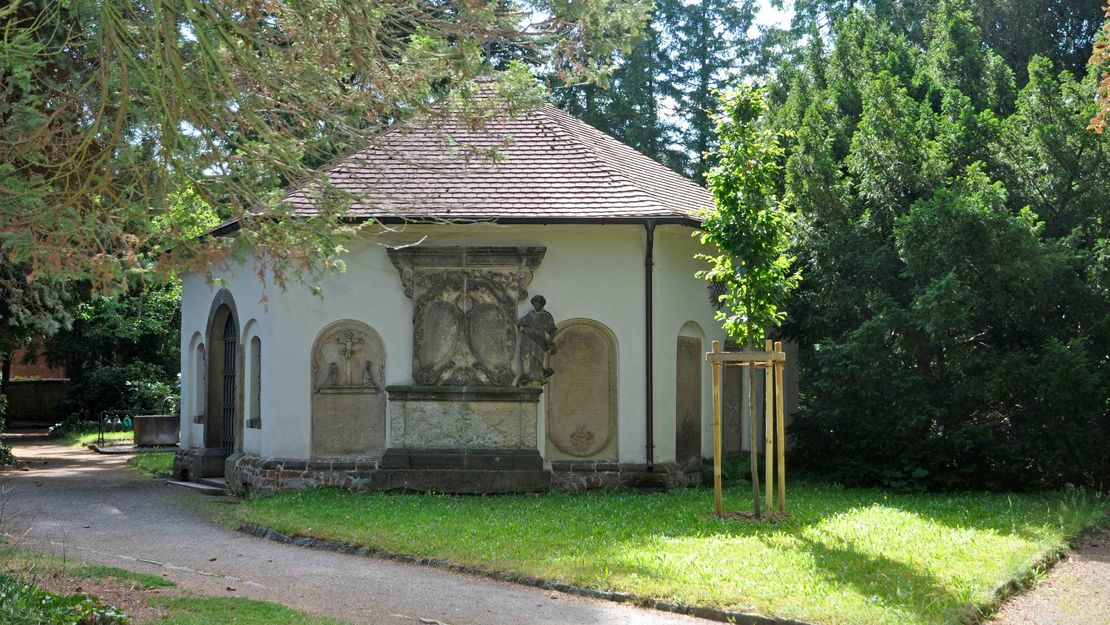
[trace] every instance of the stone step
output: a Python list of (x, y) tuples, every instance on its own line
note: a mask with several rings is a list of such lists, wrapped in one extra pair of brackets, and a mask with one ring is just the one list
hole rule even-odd
[(167, 480), (168, 484), (193, 490), (202, 494), (210, 496), (226, 496), (230, 495), (230, 491), (226, 487), (226, 485), (222, 486), (208, 484), (196, 482), (186, 482), (171, 480)]
[(199, 484), (210, 486), (227, 490), (227, 482), (225, 477), (220, 476), (218, 477), (203, 477), (197, 478), (193, 481)]

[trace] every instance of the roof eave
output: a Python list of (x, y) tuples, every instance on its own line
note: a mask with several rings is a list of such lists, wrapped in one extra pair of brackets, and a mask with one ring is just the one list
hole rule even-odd
[[(485, 219), (481, 218), (464, 219), (436, 216), (407, 217), (403, 216), (384, 216), (378, 217), (359, 216), (344, 218), (347, 223), (360, 224), (372, 221), (390, 225), (403, 224), (428, 225), (426, 224), (453, 225), (484, 223), (507, 225), (639, 225), (652, 222), (658, 225), (677, 225), (695, 228), (701, 228), (701, 221), (693, 217), (685, 216), (599, 217), (502, 217)], [(228, 236), (241, 229), (240, 219), (231, 219), (221, 224), (207, 233), (210, 236)]]

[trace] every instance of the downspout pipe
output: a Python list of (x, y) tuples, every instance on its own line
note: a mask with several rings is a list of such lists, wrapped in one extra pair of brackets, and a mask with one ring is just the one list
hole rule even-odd
[(646, 236), (645, 257), (645, 347), (646, 435), (646, 467), (649, 472), (654, 470), (654, 399), (653, 376), (654, 353), (653, 338), (653, 269), (654, 235), (656, 224), (655, 220), (645, 220), (644, 224)]

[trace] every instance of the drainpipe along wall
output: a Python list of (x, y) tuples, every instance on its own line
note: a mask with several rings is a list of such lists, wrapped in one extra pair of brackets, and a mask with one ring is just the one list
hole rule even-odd
[(656, 224), (654, 220), (648, 220), (644, 222), (646, 237), (645, 260), (645, 345), (646, 356), (645, 360), (646, 418), (646, 463), (648, 471), (654, 471), (654, 424), (653, 351), (653, 264), (654, 232)]

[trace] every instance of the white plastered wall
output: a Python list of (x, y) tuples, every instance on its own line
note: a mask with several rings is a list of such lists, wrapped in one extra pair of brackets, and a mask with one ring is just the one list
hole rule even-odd
[[(198, 363), (196, 346), (203, 343), (206, 360), (209, 349), (206, 333), (213, 302), (218, 292), (225, 289), (233, 297), (238, 323), (238, 350), (237, 381), (240, 394), (248, 387), (250, 338), (258, 336), (262, 345), (261, 394), (262, 430), (243, 429), (238, 442), (240, 448), (251, 453), (266, 453), (268, 433), (265, 416), (273, 411), (274, 372), (268, 365), (271, 355), (277, 351), (274, 338), (275, 309), (265, 299), (274, 295), (272, 288), (265, 290), (252, 260), (230, 260), (211, 267), (211, 277), (192, 272), (182, 277), (181, 356), (181, 434), (183, 447), (204, 447), (204, 424), (195, 422), (195, 416), (205, 413), (203, 381), (198, 386), (198, 367), (210, 367), (212, 363)], [(249, 405), (241, 401), (238, 406), (240, 413)]]
[[(696, 272), (707, 268), (707, 262), (695, 259), (696, 254), (709, 251), (692, 234), (695, 230), (683, 226), (668, 225), (657, 227), (655, 235), (655, 255), (654, 383), (656, 462), (672, 461), (675, 457), (676, 429), (676, 397), (675, 388), (677, 352), (677, 341), (680, 334), (697, 335), (688, 329), (684, 334), (683, 327), (688, 323), (696, 325), (703, 335), (703, 350), (709, 351), (713, 340), (725, 341), (725, 337), (719, 322), (714, 319), (715, 310), (710, 301), (706, 282), (695, 277)], [(704, 363), (701, 377), (702, 457), (712, 457), (712, 376), (708, 363)]]
[[(183, 294), (182, 343), (183, 426), (191, 434), (184, 444), (195, 446), (203, 445), (203, 426), (191, 424), (196, 411), (195, 366), (189, 350), (195, 334), (204, 335), (213, 298), (221, 287), (232, 293), (239, 313), (242, 353), (249, 356), (249, 341), (254, 334), (262, 338), (262, 430), (244, 430), (243, 451), (269, 457), (308, 458), (310, 453), (310, 351), (320, 330), (336, 320), (353, 319), (369, 324), (386, 342), (386, 384), (411, 384), (412, 301), (404, 295), (398, 273), (386, 254), (387, 246), (416, 244), (443, 246), (460, 245), (544, 246), (548, 250), (530, 285), (529, 294), (544, 294), (556, 319), (587, 318), (603, 324), (616, 335), (618, 355), (618, 442), (621, 461), (643, 461), (645, 441), (643, 278), (644, 231), (642, 226), (509, 226), (474, 224), (445, 226), (410, 226), (373, 233), (365, 240), (349, 245), (346, 273), (325, 277), (318, 297), (304, 285), (290, 285), (285, 292), (271, 287), (264, 294), (250, 262), (213, 270), (220, 283), (211, 285), (198, 275), (186, 275)], [(249, 384), (249, 358), (240, 357), (240, 385)], [(543, 441), (545, 426), (541, 402), (537, 436)], [(531, 304), (521, 301), (518, 314), (526, 313)]]
[[(290, 284), (285, 292), (271, 286), (264, 291), (251, 261), (213, 268), (219, 283), (209, 283), (201, 275), (189, 274), (184, 277), (182, 323), (182, 442), (192, 446), (203, 446), (203, 426), (191, 423), (196, 412), (195, 347), (205, 332), (213, 299), (221, 287), (233, 293), (240, 324), (240, 386), (249, 390), (249, 345), (253, 335), (262, 340), (262, 430), (243, 429), (242, 450), (268, 457), (307, 458), (310, 453), (310, 351), (320, 330), (340, 319), (355, 319), (372, 327), (386, 343), (386, 384), (411, 384), (412, 301), (404, 295), (398, 273), (386, 254), (387, 246), (417, 244), (441, 246), (454, 245), (544, 246), (548, 250), (529, 287), (529, 294), (543, 294), (556, 321), (585, 317), (607, 326), (616, 338), (618, 357), (618, 445), (620, 462), (646, 461), (644, 258), (646, 237), (643, 225), (534, 225), (458, 224), (447, 226), (408, 226), (371, 232), (366, 239), (349, 245), (346, 273), (326, 277), (317, 296), (305, 285)], [(660, 463), (675, 459), (675, 374), (677, 339), (684, 325), (693, 322), (704, 334), (704, 347), (724, 338), (709, 301), (705, 282), (693, 276), (705, 264), (692, 258), (703, 247), (691, 236), (692, 228), (667, 225), (656, 228), (654, 258), (654, 461)], [(712, 448), (711, 376), (707, 365), (702, 375), (702, 454), (708, 458)], [(541, 401), (537, 440), (545, 440), (544, 406)], [(531, 304), (522, 300), (517, 314), (527, 313)], [(241, 408), (249, 410), (249, 396)]]

